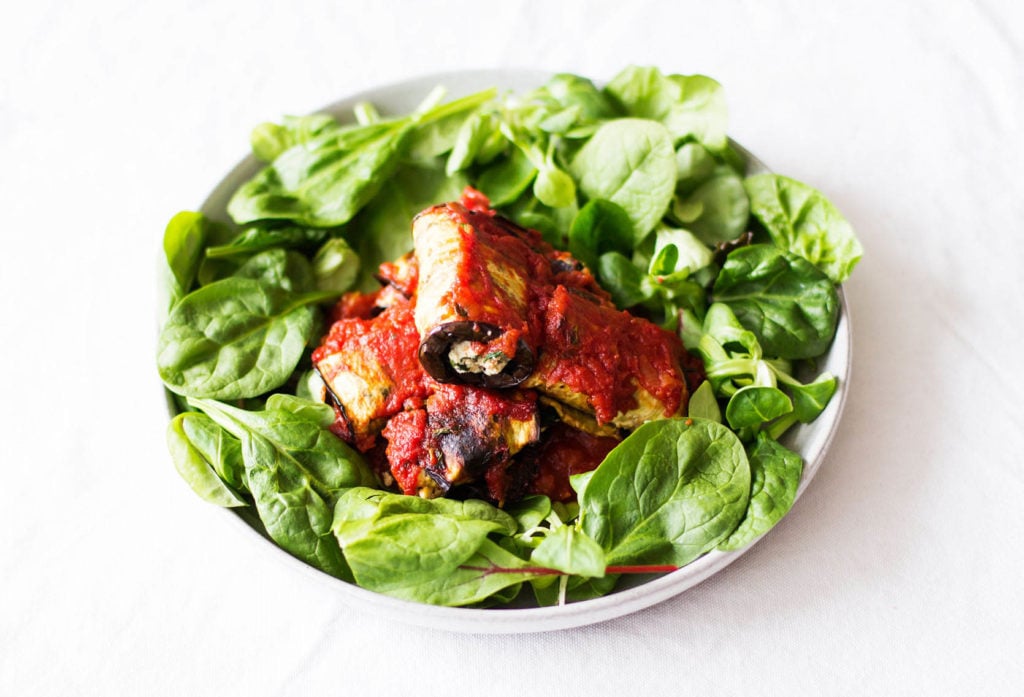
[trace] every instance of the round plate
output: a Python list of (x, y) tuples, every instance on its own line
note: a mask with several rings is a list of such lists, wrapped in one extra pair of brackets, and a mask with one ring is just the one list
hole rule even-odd
[[(517, 633), (546, 631), (575, 627), (612, 619), (652, 606), (689, 589), (737, 560), (747, 549), (731, 552), (713, 551), (677, 571), (660, 576), (623, 578), (617, 591), (599, 598), (554, 607), (516, 606), (484, 609), (439, 607), (401, 600), (359, 588), (313, 568), (283, 551), (250, 524), (244, 512), (225, 508), (231, 519), (239, 523), (246, 537), (266, 547), (286, 563), (331, 586), (354, 605), (378, 615), (417, 625), (470, 633)], [(430, 75), (368, 90), (330, 104), (320, 110), (350, 121), (352, 107), (359, 101), (370, 101), (384, 114), (409, 113), (437, 85), (445, 86), (449, 99), (493, 87), (518, 93), (542, 85), (550, 75), (544, 72), (513, 70), (481, 70)], [(851, 367), (851, 334), (848, 310), (843, 291), (839, 289), (841, 312), (833, 344), (817, 365), (838, 378), (838, 390), (825, 410), (812, 424), (797, 424), (786, 433), (781, 442), (802, 456), (805, 463), (798, 499), (821, 466), (839, 423), (846, 397)], [(234, 190), (263, 167), (253, 156), (246, 157), (217, 186), (200, 209), (214, 220), (229, 220), (225, 208)], [(743, 147), (733, 144), (749, 158), (752, 173), (769, 169)]]

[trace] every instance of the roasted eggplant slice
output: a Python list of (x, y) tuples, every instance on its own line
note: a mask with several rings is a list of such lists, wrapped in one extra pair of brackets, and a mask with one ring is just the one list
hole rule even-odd
[[(464, 386), (439, 384), (422, 409), (404, 412), (389, 421), (383, 433), (388, 442), (387, 455), (393, 475), (404, 493), (431, 498), (445, 495), (454, 487), (480, 481), (501, 483), (501, 474), (509, 465), (513, 455), (541, 437), (535, 394), (528, 391), (496, 391)], [(491, 486), (487, 496), (502, 503), (506, 491), (499, 486)]]
[[(622, 311), (580, 289), (557, 286), (551, 294), (545, 309), (542, 348), (535, 371), (523, 384), (579, 412), (593, 415), (597, 426), (608, 424), (616, 428), (634, 429), (647, 420), (672, 416), (685, 410), (688, 394), (680, 363), (684, 350), (678, 336)], [(583, 428), (597, 435), (608, 435), (589, 428)], [(583, 427), (582, 421), (574, 426)]]
[(543, 244), (528, 232), (502, 219), (468, 209), (456, 202), (433, 207), (419, 214), (412, 224), (418, 274), (415, 320), (421, 339), (419, 358), (426, 371), (438, 382), (505, 388), (519, 384), (532, 372), (536, 357), (537, 329), (528, 319), (537, 312), (538, 300), (551, 274), (549, 261), (533, 247)]
[(323, 342), (313, 353), (313, 362), (327, 389), (330, 402), (335, 405), (339, 420), (336, 431), (360, 450), (365, 451), (372, 447), (387, 419), (402, 410), (408, 403), (421, 404), (429, 392), (428, 378), (415, 357), (419, 339), (414, 323), (410, 304), (402, 298), (396, 300), (380, 314), (369, 319), (347, 318), (336, 322)]

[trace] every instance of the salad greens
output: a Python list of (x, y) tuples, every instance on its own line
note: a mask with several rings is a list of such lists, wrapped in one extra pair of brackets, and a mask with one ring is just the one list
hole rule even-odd
[[(540, 606), (584, 600), (611, 592), (622, 574), (671, 571), (715, 550), (742, 550), (774, 526), (794, 504), (805, 463), (778, 439), (795, 424), (817, 419), (839, 387), (836, 377), (813, 370), (832, 342), (841, 311), (837, 284), (847, 279), (863, 253), (851, 227), (821, 192), (785, 176), (748, 172), (746, 157), (727, 137), (727, 111), (722, 85), (703, 75), (670, 75), (649, 67), (628, 67), (601, 88), (582, 76), (560, 74), (525, 95), (488, 90), (447, 102), (439, 89), (408, 115), (382, 115), (371, 103), (356, 104), (351, 121), (320, 113), (259, 125), (251, 133), (251, 148), (262, 169), (235, 191), (226, 208), (229, 224), (189, 210), (173, 216), (165, 232), (158, 371), (179, 412), (167, 427), (168, 446), (179, 474), (205, 501), (256, 513), (263, 532), (290, 553), (318, 569), (376, 592), (428, 604), (493, 606), (530, 596)], [(326, 308), (348, 289), (372, 290), (376, 267), (411, 250), (411, 217), (430, 205), (458, 198), (468, 184), (485, 194), (494, 207), (590, 267), (618, 305), (678, 333), (687, 349), (702, 360), (707, 379), (689, 396), (688, 416), (647, 422), (624, 439), (594, 471), (572, 477), (577, 503), (564, 504), (534, 494), (500, 509), (482, 501), (426, 500), (386, 491), (358, 453), (332, 433), (333, 409), (310, 399), (310, 352), (327, 330)]]

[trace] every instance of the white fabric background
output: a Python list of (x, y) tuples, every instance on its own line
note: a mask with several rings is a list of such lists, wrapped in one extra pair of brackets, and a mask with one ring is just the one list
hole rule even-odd
[[(767, 1), (727, 2), (254, 2), (155, 2), (23, 2), (0, 11), (0, 419), (3, 474), (0, 489), (0, 695), (124, 694), (689, 694), (1012, 695), (1024, 684), (1024, 602), (1021, 590), (1024, 529), (1023, 407), (1024, 285), (1024, 11), (1011, 0), (954, 0), (938, 3)], [(842, 428), (820, 473), (790, 516), (735, 565), (671, 601), (631, 616), (578, 630), (519, 636), (467, 636), (405, 626), (348, 606), (330, 589), (268, 555), (178, 480), (163, 445), (165, 414), (154, 366), (154, 265), (164, 224), (176, 210), (193, 207), (245, 152), (250, 126), (286, 113), (302, 113), (369, 86), (436, 71), (499, 66), (573, 71), (606, 80), (627, 63), (652, 64), (673, 72), (710, 74), (726, 86), (734, 136), (777, 170), (822, 188), (855, 225), (867, 253), (847, 287), (854, 332), (854, 377)]]

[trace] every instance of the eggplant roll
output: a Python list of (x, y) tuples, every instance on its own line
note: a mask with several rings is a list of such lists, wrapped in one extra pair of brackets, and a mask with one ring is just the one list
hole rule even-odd
[[(537, 390), (550, 399), (571, 407), (576, 418), (573, 425), (596, 435), (608, 435), (605, 425), (632, 430), (648, 420), (677, 415), (685, 409), (688, 393), (681, 365), (685, 351), (678, 336), (649, 322), (617, 309), (607, 301), (580, 289), (557, 286), (550, 295), (544, 312), (542, 348), (535, 370), (522, 385)], [(578, 417), (593, 414), (593, 426)]]
[(436, 390), (427, 400), (423, 408), (405, 411), (391, 418), (383, 432), (388, 443), (386, 452), (392, 475), (404, 493), (429, 498), (444, 496), (454, 487), (483, 482), (488, 497), (500, 504), (505, 500), (509, 485), (508, 469), (515, 454), (541, 437), (535, 392), (515, 390), (502, 392), (465, 386), (438, 384)]
[(418, 356), (425, 370), (438, 382), (504, 388), (519, 384), (531, 374), (536, 359), (537, 333), (529, 320), (537, 305), (538, 289), (544, 288), (551, 272), (548, 261), (534, 249), (532, 242), (540, 244), (539, 236), (500, 218), (468, 209), (456, 202), (433, 207), (419, 214), (413, 222), (413, 238), (418, 267), (415, 319), (421, 340)]
[[(325, 401), (334, 405), (338, 416), (335, 430), (344, 439), (363, 451), (370, 450), (387, 419), (410, 405), (420, 405), (430, 390), (428, 379), (416, 357), (419, 340), (410, 303), (404, 299), (391, 297), (387, 308), (374, 317), (347, 317), (335, 322), (328, 335), (312, 355), (314, 367), (326, 387)], [(351, 306), (365, 312), (357, 297), (348, 301)]]

